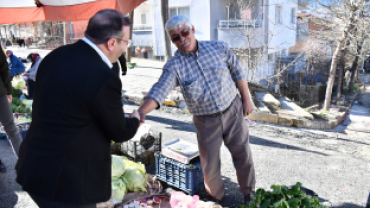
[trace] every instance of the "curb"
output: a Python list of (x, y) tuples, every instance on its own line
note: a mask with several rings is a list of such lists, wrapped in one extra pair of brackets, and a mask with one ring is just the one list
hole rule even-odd
[[(140, 105), (144, 102), (144, 97), (146, 96), (139, 94), (129, 93), (125, 94), (127, 93), (123, 94), (122, 95), (122, 99), (135, 104)], [(165, 99), (163, 105), (174, 107), (178, 106), (179, 100), (178, 102), (171, 99)]]
[(335, 128), (337, 126), (345, 120), (346, 116), (349, 112), (354, 102), (357, 98), (359, 94), (358, 92), (357, 92), (350, 104), (344, 112), (339, 118), (325, 121), (312, 120), (306, 119), (294, 118), (287, 116), (283, 116), (279, 115), (260, 112), (252, 112), (249, 116), (252, 120), (265, 122), (279, 125), (284, 126), (303, 128), (312, 129), (326, 130)]
[[(292, 127), (312, 129), (325, 130), (332, 129), (334, 128), (344, 121), (358, 95), (358, 92), (352, 101), (351, 101), (350, 105), (347, 109), (343, 114), (343, 115), (338, 118), (325, 121), (319, 120), (311, 120), (303, 118), (296, 118), (263, 112), (252, 112), (249, 116), (250, 120), (265, 122), (278, 125)], [(144, 99), (144, 95), (126, 93), (122, 95), (122, 98), (129, 102), (141, 105)], [(167, 106), (176, 107), (178, 103), (174, 100), (166, 99), (163, 104)]]
[(271, 114), (259, 112), (252, 112), (249, 116), (249, 118), (255, 121), (260, 121), (274, 124), (284, 126), (313, 129), (325, 130), (334, 128), (344, 120), (348, 112), (346, 111), (340, 118), (326, 121), (321, 121), (305, 119), (293, 118), (285, 116), (280, 116), (275, 114)]

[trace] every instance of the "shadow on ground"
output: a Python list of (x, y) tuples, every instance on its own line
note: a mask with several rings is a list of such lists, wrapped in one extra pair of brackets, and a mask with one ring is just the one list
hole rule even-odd
[(6, 172), (1, 172), (0, 175), (0, 208), (10, 208), (14, 207), (17, 203), (18, 201), (18, 197), (16, 193), (17, 192), (22, 191), (22, 190), (21, 186), (17, 183), (15, 181), (16, 177), (15, 164), (17, 160), (16, 156), (14, 155), (10, 145), (7, 140), (3, 139), (4, 140), (0, 140), (0, 158), (2, 162), (6, 167), (7, 168)]

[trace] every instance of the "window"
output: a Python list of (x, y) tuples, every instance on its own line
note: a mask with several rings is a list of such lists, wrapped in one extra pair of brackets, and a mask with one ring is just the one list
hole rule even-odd
[(296, 23), (296, 10), (297, 9), (293, 8), (291, 10), (291, 23), (294, 24)]
[(279, 60), (277, 59), (281, 58), (281, 51), (276, 51), (275, 54), (275, 60)]
[(281, 52), (281, 57), (286, 57), (287, 55), (287, 49), (283, 49)]
[(169, 14), (170, 12), (169, 16), (170, 14), (170, 17), (172, 17), (176, 15), (177, 15), (177, 8), (171, 8)]
[(268, 62), (273, 62), (274, 60), (274, 53), (270, 53), (272, 54), (268, 54)]
[(275, 24), (282, 24), (282, 19), (281, 10), (282, 10), (281, 6), (276, 6), (275, 9)]
[(190, 8), (188, 7), (173, 7), (175, 8), (170, 8), (169, 12), (169, 16), (171, 17), (177, 15), (181, 15), (189, 19), (190, 19)]
[(144, 25), (146, 24), (146, 13), (142, 13), (141, 16), (141, 24)]

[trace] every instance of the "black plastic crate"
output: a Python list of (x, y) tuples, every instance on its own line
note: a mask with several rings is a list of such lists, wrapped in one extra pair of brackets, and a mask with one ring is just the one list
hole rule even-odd
[(153, 138), (151, 142), (145, 143), (141, 143), (137, 141), (132, 141), (130, 140), (126, 142), (120, 143), (115, 143), (111, 145), (111, 154), (123, 155), (124, 156), (135, 162), (140, 162), (146, 166), (155, 164), (155, 155), (154, 157), (155, 152), (160, 152), (161, 150), (162, 138), (162, 133), (155, 133), (151, 135), (153, 136)]
[(204, 187), (204, 179), (200, 161), (199, 157), (193, 159), (189, 165), (181, 163), (177, 161), (162, 155), (160, 152), (155, 153), (156, 161), (156, 175), (158, 179), (170, 185), (180, 189), (192, 195), (198, 190)]

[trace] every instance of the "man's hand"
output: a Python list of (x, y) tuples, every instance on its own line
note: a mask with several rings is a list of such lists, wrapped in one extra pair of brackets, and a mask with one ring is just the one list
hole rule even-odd
[(7, 95), (7, 98), (10, 105), (12, 102), (12, 95)]
[(156, 108), (157, 108), (158, 105), (156, 101), (150, 98), (146, 98), (143, 103), (138, 110), (138, 111), (140, 115), (140, 125), (141, 125), (145, 122), (146, 114), (150, 113), (150, 112)]
[(137, 110), (135, 109), (131, 115), (130, 114), (129, 118), (137, 118), (140, 122), (140, 116)]
[(253, 102), (251, 99), (250, 90), (249, 92), (248, 84), (246, 79), (244, 79), (244, 80), (236, 82), (237, 87), (239, 90), (242, 100), (243, 109), (243, 113), (244, 117), (248, 116), (249, 114), (253, 112), (254, 107)]
[(145, 123), (146, 114), (139, 109), (139, 111), (138, 111), (140, 115), (140, 125), (144, 123)]
[(249, 99), (246, 101), (242, 101), (243, 105), (243, 113), (244, 117), (248, 116), (249, 114), (253, 112), (254, 108), (254, 106), (251, 100)]

